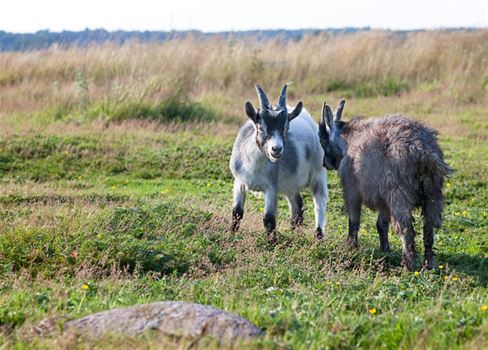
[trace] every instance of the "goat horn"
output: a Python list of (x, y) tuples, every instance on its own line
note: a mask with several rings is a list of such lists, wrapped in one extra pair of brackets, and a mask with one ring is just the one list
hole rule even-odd
[(344, 109), (345, 102), (344, 98), (343, 100), (341, 100), (336, 110), (335, 116), (335, 120), (340, 121), (342, 116), (343, 109)]
[(327, 112), (326, 107), (327, 105), (326, 100), (324, 100), (322, 108), (322, 120), (325, 125), (327, 124)]
[(256, 85), (256, 90), (260, 101), (261, 109), (272, 109), (267, 96), (263, 89), (257, 84)]
[(286, 98), (287, 84), (285, 84), (282, 89), (279, 100), (278, 107), (287, 109), (286, 108)]

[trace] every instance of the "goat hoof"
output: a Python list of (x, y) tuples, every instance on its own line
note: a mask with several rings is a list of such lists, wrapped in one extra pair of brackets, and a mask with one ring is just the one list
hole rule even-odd
[(267, 232), (267, 236), (268, 240), (269, 243), (274, 245), (275, 244), (277, 243), (276, 233), (273, 231), (271, 232)]
[(236, 232), (238, 231), (240, 226), (240, 222), (238, 221), (233, 221), (230, 227), (230, 231), (232, 232)]
[(358, 243), (357, 239), (349, 237), (346, 241), (346, 243), (349, 247), (357, 249), (358, 247)]
[(423, 266), (425, 269), (430, 270), (435, 268), (435, 263), (433, 259), (425, 258)]
[(415, 259), (411, 258), (408, 258), (404, 257), (401, 264), (404, 269), (405, 267), (408, 271), (413, 272), (415, 269)]
[(316, 240), (322, 240), (324, 238), (324, 234), (322, 229), (319, 227), (315, 229), (315, 234), (314, 236)]
[(269, 234), (275, 231), (276, 225), (276, 220), (274, 215), (272, 214), (266, 213), (263, 219), (263, 223), (267, 233)]
[(292, 218), (291, 221), (291, 228), (294, 229), (298, 228), (298, 227), (303, 225), (303, 217), (298, 217), (296, 218)]
[(411, 265), (404, 263), (403, 262), (402, 267), (405, 269), (410, 272), (416, 271), (415, 270), (415, 265)]

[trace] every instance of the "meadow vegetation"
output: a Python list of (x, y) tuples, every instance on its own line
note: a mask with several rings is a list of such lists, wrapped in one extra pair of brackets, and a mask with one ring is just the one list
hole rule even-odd
[[(488, 344), (488, 30), (465, 32), (436, 31), (404, 34), (377, 32), (332, 36), (311, 36), (299, 41), (202, 40), (188, 39), (149, 44), (108, 45), (0, 54), (0, 348), (158, 348), (162, 346), (152, 333), (130, 340), (120, 335), (97, 341), (63, 336), (57, 331), (65, 320), (111, 308), (161, 300), (185, 300), (211, 305), (239, 314), (265, 330), (265, 337), (252, 345), (256, 348), (320, 349), (325, 348), (396, 348), (484, 349)], [(457, 170), (445, 187), (444, 227), (436, 233), (437, 269), (409, 273), (400, 268), (401, 242), (391, 231), (392, 253), (386, 257), (380, 253), (374, 213), (364, 209), (359, 251), (350, 251), (345, 245), (348, 218), (343, 212), (342, 192), (336, 173), (330, 172), (327, 237), (321, 244), (313, 240), (313, 212), (310, 194), (305, 194), (305, 227), (291, 231), (285, 200), (279, 202), (277, 245), (269, 245), (261, 221), (263, 201), (250, 195), (240, 233), (229, 232), (232, 182), (228, 164), (232, 144), (239, 126), (246, 120), (243, 108), (245, 100), (256, 101), (253, 84), (258, 82), (274, 97), (288, 80), (290, 104), (303, 100), (308, 111), (318, 120), (324, 97), (334, 106), (341, 96), (348, 99), (343, 118), (401, 113), (438, 128), (447, 163)], [(196, 344), (172, 339), (165, 346), (183, 347), (213, 345), (206, 340)], [(417, 249), (422, 254), (421, 215), (416, 212)], [(47, 338), (45, 327), (54, 329)]]

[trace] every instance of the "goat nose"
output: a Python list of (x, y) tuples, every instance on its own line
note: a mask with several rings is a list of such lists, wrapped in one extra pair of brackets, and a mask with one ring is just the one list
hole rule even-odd
[(281, 152), (283, 148), (282, 146), (272, 146), (272, 151), (275, 153), (281, 153)]

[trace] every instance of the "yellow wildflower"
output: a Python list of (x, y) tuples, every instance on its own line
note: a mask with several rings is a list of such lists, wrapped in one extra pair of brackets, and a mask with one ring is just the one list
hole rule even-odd
[(262, 208), (261, 206), (259, 209), (260, 212), (263, 212), (264, 210), (263, 206)]
[(483, 312), (488, 310), (488, 305), (481, 305), (480, 308), (481, 312), (482, 310)]
[(449, 182), (447, 182), (446, 185), (447, 188), (450, 188), (451, 187), (451, 183)]
[(444, 267), (443, 265), (439, 265), (438, 268), (442, 270)]
[(371, 315), (375, 315), (377, 313), (377, 309), (373, 307), (372, 308), (368, 308), (370, 309), (368, 310)]
[(112, 190), (116, 189), (116, 186), (114, 185), (112, 186), (111, 187)]
[(458, 277), (457, 276), (453, 276), (452, 279), (454, 281), (458, 281)]
[(89, 288), (90, 287), (86, 284), (84, 284), (80, 287), (84, 290), (88, 290)]
[(463, 218), (464, 217), (467, 217), (468, 215), (468, 213), (465, 209), (462, 213)]
[(415, 276), (419, 276), (421, 274), (417, 271), (415, 271), (414, 274)]

